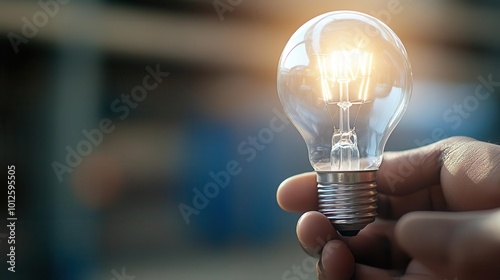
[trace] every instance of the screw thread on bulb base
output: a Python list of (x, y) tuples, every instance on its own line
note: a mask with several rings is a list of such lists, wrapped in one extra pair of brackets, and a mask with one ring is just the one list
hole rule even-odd
[(367, 225), (375, 220), (377, 213), (376, 171), (340, 171), (336, 172), (330, 171), (317, 171), (319, 211), (327, 217), (335, 228), (342, 236), (354, 236)]

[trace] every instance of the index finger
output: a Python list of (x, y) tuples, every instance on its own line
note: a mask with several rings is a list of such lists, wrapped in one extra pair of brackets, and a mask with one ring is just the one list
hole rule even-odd
[(316, 173), (312, 172), (308, 172), (290, 177), (281, 183), (277, 191), (277, 202), (282, 209), (290, 212), (301, 213), (318, 209), (318, 199), (317, 192)]

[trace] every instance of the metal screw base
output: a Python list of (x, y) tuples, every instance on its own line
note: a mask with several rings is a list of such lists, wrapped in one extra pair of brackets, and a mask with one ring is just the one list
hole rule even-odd
[(319, 206), (319, 211), (328, 218), (338, 232), (344, 236), (354, 236), (367, 225), (375, 220), (377, 213), (376, 171), (341, 171), (337, 172), (329, 171), (318, 171), (317, 174)]

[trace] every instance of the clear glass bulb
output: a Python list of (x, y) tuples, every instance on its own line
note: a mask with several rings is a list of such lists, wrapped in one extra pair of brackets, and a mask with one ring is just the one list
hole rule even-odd
[(362, 13), (350, 11), (337, 11), (320, 15), (301, 26), (293, 35), (283, 50), (278, 67), (278, 92), (285, 111), (304, 139), (307, 145), (310, 163), (318, 174), (318, 186), (320, 210), (328, 217), (339, 231), (348, 235), (355, 234), (367, 224), (374, 220), (376, 215), (376, 172), (381, 164), (384, 147), (390, 134), (402, 117), (410, 100), (412, 85), (412, 74), (406, 51), (400, 40), (392, 30), (378, 19)]

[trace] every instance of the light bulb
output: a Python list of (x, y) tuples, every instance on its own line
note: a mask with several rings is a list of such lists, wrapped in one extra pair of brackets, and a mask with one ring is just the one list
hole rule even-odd
[(388, 138), (406, 110), (411, 95), (412, 85), (412, 74), (406, 51), (400, 40), (390, 28), (378, 19), (362, 13), (350, 11), (335, 11), (315, 17), (300, 27), (292, 36), (284, 48), (278, 67), (278, 92), (285, 111), (304, 139), (307, 146), (310, 163), (317, 173), (319, 211), (326, 215), (333, 225), (343, 236), (354, 236), (368, 224), (374, 221), (377, 213), (376, 175), (382, 160), (383, 151)]

